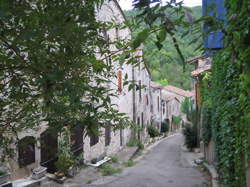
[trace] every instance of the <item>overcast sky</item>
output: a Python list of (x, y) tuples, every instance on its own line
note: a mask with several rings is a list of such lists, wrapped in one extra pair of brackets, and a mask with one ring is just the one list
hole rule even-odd
[[(132, 0), (118, 0), (122, 9), (127, 10), (132, 9)], [(202, 5), (202, 0), (184, 0), (184, 5), (187, 6), (191, 6), (189, 7), (195, 6)]]

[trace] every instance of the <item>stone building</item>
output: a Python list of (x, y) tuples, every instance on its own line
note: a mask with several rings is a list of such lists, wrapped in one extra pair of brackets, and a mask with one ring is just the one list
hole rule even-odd
[(162, 110), (162, 119), (168, 123), (170, 128), (170, 131), (176, 130), (178, 128), (178, 124), (174, 124), (173, 121), (174, 118), (181, 118), (182, 122), (186, 120), (186, 116), (181, 112), (181, 105), (185, 98), (191, 98), (193, 97), (193, 93), (189, 91), (184, 90), (173, 86), (171, 85), (165, 86), (162, 92), (162, 105), (163, 109)]
[[(162, 108), (164, 108), (162, 104), (162, 89), (165, 87), (160, 84), (155, 82), (153, 82), (151, 80), (151, 90), (150, 94), (151, 102), (151, 124), (154, 125), (160, 130), (161, 126), (161, 124), (163, 120)], [(164, 113), (165, 115), (165, 112)]]
[[(131, 136), (131, 131), (129, 128), (112, 131), (111, 126), (101, 130), (102, 134), (99, 138), (94, 135), (90, 137), (86, 137), (84, 141), (84, 158), (86, 161), (90, 161), (103, 155), (109, 155), (113, 154), (117, 152), (130, 140)], [(123, 86), (123, 81), (125, 76), (127, 76), (129, 81), (133, 81), (133, 66), (125, 64), (120, 67), (119, 62), (115, 62), (111, 59), (107, 59), (113, 64), (113, 69), (117, 76), (117, 78), (113, 78), (107, 86), (118, 94), (118, 97), (112, 97), (112, 103), (115, 107), (115, 109), (122, 113), (126, 113), (126, 114), (131, 121), (133, 120), (133, 104), (134, 100), (133, 95), (133, 91), (129, 91), (127, 86)], [(101, 21), (106, 22), (114, 20), (117, 24), (125, 22), (125, 17), (118, 3), (114, 0), (115, 1), (106, 1), (98, 11), (97, 15), (97, 19)], [(121, 39), (130, 39), (131, 33), (127, 27), (121, 30), (117, 29), (113, 29), (106, 31), (105, 36), (110, 42), (115, 41)], [(117, 50), (114, 45), (110, 45), (110, 52)]]
[(138, 125), (140, 130), (135, 134), (137, 134), (137, 138), (141, 140), (142, 142), (146, 142), (148, 138), (147, 127), (151, 122), (151, 113), (150, 109), (151, 103), (150, 95), (151, 87), (150, 89), (151, 76), (147, 66), (146, 65), (143, 60), (142, 53), (142, 47), (141, 47), (136, 51), (135, 56), (139, 59), (140, 63), (139, 66), (134, 68), (133, 74), (134, 76), (134, 80), (137, 84), (139, 89), (135, 90), (134, 100), (135, 104), (134, 113), (134, 122)]

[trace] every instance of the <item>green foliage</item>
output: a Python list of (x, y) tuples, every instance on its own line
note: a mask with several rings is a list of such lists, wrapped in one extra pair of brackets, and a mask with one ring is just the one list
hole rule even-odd
[[(115, 128), (123, 127), (127, 124), (128, 118), (112, 107), (111, 98), (116, 95), (114, 90), (111, 90), (106, 86), (115, 75), (112, 65), (107, 63), (106, 58), (101, 58), (109, 55), (111, 50), (109, 48), (110, 42), (114, 45), (118, 43), (120, 48), (116, 49), (129, 55), (127, 41), (108, 41), (103, 36), (103, 28), (110, 29), (114, 29), (114, 24), (101, 22), (95, 19), (96, 15), (96, 9), (102, 4), (103, 0), (94, 0), (86, 2), (74, 0), (60, 1), (24, 1), (14, 0), (10, 1), (4, 0), (0, 2), (0, 34), (0, 94), (0, 145), (4, 156), (11, 155), (10, 145), (16, 141), (18, 133), (28, 129), (33, 129), (45, 122), (48, 124), (50, 130), (57, 135), (65, 126), (72, 127), (80, 125), (87, 134), (91, 134), (96, 132), (108, 122), (112, 121)], [(114, 61), (118, 61), (122, 55), (114, 55), (111, 56)], [(133, 63), (132, 59), (128, 63)]]
[(126, 162), (125, 161), (124, 166), (129, 167), (131, 167), (135, 165), (135, 162), (132, 160), (130, 160)]
[[(248, 32), (250, 23), (249, 16), (249, 1), (245, 0), (233, 1), (234, 0), (229, 0), (224, 2), (227, 9), (227, 25), (224, 29), (225, 34), (224, 41), (224, 48), (213, 55), (212, 72), (210, 79), (211, 83), (202, 85), (202, 102), (204, 114), (203, 119), (204, 128), (208, 130), (211, 128), (212, 138), (215, 142), (216, 146), (216, 151), (218, 170), (220, 174), (220, 179), (221, 183), (228, 187), (243, 186), (241, 187), (246, 187), (246, 162), (250, 163), (250, 102), (249, 98), (250, 88), (250, 47), (249, 32)], [(206, 140), (211, 135), (207, 134), (205, 137)]]
[(137, 144), (139, 150), (143, 150), (144, 148), (144, 144), (142, 142), (138, 142), (138, 146)]
[(168, 132), (169, 130), (169, 123), (166, 122), (168, 121), (165, 121), (161, 123), (161, 132), (164, 133)]
[(159, 136), (160, 136), (159, 130), (153, 125), (151, 125), (147, 127), (147, 130), (150, 137), (153, 138)]
[(161, 84), (161, 85), (166, 86), (168, 85), (168, 80), (166, 79), (163, 79), (155, 81)]
[(179, 116), (174, 116), (173, 114), (172, 118), (172, 122), (177, 125), (180, 125), (180, 123), (182, 120), (183, 119)]
[(139, 141), (140, 140), (130, 140), (127, 144), (127, 146), (132, 147), (136, 147), (138, 145)]
[(59, 142), (58, 159), (55, 164), (58, 171), (59, 172), (63, 172), (61, 173), (67, 174), (68, 171), (70, 167), (74, 166), (75, 164), (74, 156), (70, 149), (71, 149), (70, 138), (70, 131), (66, 129), (64, 129), (64, 131), (61, 136), (62, 136), (62, 140)]
[(197, 129), (196, 129), (197, 127), (195, 125), (191, 124), (187, 123), (189, 124), (185, 124), (183, 130), (184, 139), (185, 145), (186, 145), (188, 149), (192, 150), (193, 148), (197, 147)]
[(120, 168), (116, 168), (116, 169), (111, 167), (109, 164), (105, 163), (106, 164), (103, 164), (98, 168), (100, 172), (101, 172), (103, 176), (108, 176), (120, 173), (122, 172), (122, 169)]
[(2, 170), (0, 170), (0, 176), (6, 175), (8, 173), (6, 171)]
[(187, 119), (190, 121), (191, 121), (191, 117), (192, 107), (193, 104), (191, 99), (187, 98), (185, 98), (183, 102), (181, 104), (181, 111), (187, 115)]
[(114, 163), (118, 163), (118, 157), (116, 156), (111, 156), (111, 161)]
[(208, 145), (212, 137), (212, 108), (204, 107), (203, 110), (202, 127), (202, 138), (206, 146)]
[[(148, 24), (149, 20), (154, 19), (154, 16), (159, 17), (153, 23), (151, 31), (151, 35), (145, 39), (144, 44), (143, 54), (146, 62), (151, 72), (153, 80), (158, 82), (160, 81), (165, 86), (166, 82), (161, 80), (167, 80), (168, 85), (169, 84), (185, 89), (191, 89), (191, 83), (192, 79), (190, 73), (193, 68), (191, 65), (186, 64), (186, 72), (183, 72), (183, 67), (182, 60), (175, 47), (173, 43), (171, 35), (164, 30), (161, 25), (165, 20), (166, 15), (172, 15), (168, 17), (173, 24), (175, 28), (174, 35), (185, 59), (191, 58), (195, 56), (201, 55), (201, 51), (194, 50), (198, 47), (197, 46), (202, 44), (201, 38), (197, 32), (187, 32), (190, 30), (187, 18), (187, 14), (191, 17), (193, 21), (199, 19), (201, 16), (201, 7), (185, 8), (181, 9), (179, 14), (174, 11), (170, 6), (161, 8), (161, 10), (155, 9), (146, 11), (146, 10), (136, 10), (126, 11), (125, 13), (131, 23), (138, 19), (136, 16), (142, 14), (143, 11), (146, 13), (139, 19), (144, 19), (145, 16), (147, 20), (144, 20), (136, 24), (133, 24), (133, 35), (136, 36), (140, 33), (145, 33), (145, 29), (148, 30)], [(183, 10), (186, 15), (182, 16)], [(182, 26), (181, 23), (184, 21), (185, 22)], [(160, 17), (164, 14), (164, 18)], [(148, 34), (148, 31), (145, 36)]]

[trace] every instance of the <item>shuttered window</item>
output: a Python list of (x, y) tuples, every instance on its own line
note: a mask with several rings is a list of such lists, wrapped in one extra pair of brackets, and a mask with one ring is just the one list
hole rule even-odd
[(20, 167), (26, 166), (31, 164), (35, 162), (35, 138), (30, 136), (27, 136), (19, 141), (18, 146), (18, 160)]
[(118, 71), (118, 76), (117, 74), (118, 80), (118, 91), (121, 92), (122, 92), (122, 71)]

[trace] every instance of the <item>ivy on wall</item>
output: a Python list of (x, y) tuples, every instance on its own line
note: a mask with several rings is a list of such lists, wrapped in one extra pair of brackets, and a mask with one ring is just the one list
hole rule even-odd
[(224, 40), (225, 44), (224, 48), (213, 55), (212, 72), (209, 85), (205, 83), (201, 85), (203, 105), (203, 126), (205, 133), (203, 138), (205, 143), (208, 143), (211, 137), (215, 141), (216, 147), (216, 153), (221, 182), (228, 187), (242, 187), (246, 186), (246, 172), (247, 168), (246, 163), (250, 161), (250, 15), (250, 2), (247, 0), (229, 0), (225, 2), (227, 10), (227, 26), (225, 29), (225, 35)]

